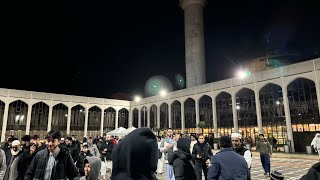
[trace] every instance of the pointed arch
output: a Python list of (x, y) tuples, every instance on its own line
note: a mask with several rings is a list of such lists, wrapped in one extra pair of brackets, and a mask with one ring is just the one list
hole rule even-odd
[(47, 132), (48, 122), (49, 110), (49, 106), (45, 103), (41, 101), (32, 105), (31, 119), (30, 126), (30, 134), (31, 136), (35, 135), (39, 135), (41, 139), (44, 139)]
[(128, 127), (129, 111), (125, 108), (123, 108), (119, 110), (119, 127), (121, 127), (128, 128)]
[(101, 120), (102, 112), (101, 108), (97, 106), (92, 106), (94, 107), (90, 107), (88, 113), (88, 121), (87, 136), (91, 137), (95, 137), (99, 135), (100, 135)]
[(150, 127), (151, 129), (157, 127), (157, 107), (154, 103), (150, 108), (150, 112), (149, 110), (150, 116)]
[(211, 97), (207, 95), (203, 95), (199, 100), (199, 113), (200, 121), (204, 121), (205, 123), (206, 128), (204, 128), (204, 132), (207, 134), (208, 133), (212, 134), (214, 133), (213, 128), (213, 116), (212, 103), (212, 99)]
[(108, 132), (115, 129), (116, 114), (116, 110), (112, 107), (108, 107), (108, 108), (104, 110), (104, 121), (103, 126), (104, 132)]
[(160, 129), (164, 129), (169, 127), (169, 114), (168, 110), (169, 112), (168, 108), (169, 108), (168, 104), (164, 102), (164, 103), (161, 104), (160, 109)]
[(68, 113), (68, 109), (67, 105), (63, 104), (64, 103), (60, 103), (53, 106), (52, 118), (51, 129), (57, 130), (61, 132), (62, 134), (66, 134), (67, 126)]
[(188, 98), (184, 103), (184, 107), (185, 113), (184, 111), (185, 117), (185, 131), (188, 133), (192, 133), (196, 132), (196, 114), (195, 105), (196, 107), (195, 100), (192, 98)]
[(172, 129), (176, 132), (180, 132), (181, 130), (181, 103), (177, 100), (175, 100), (171, 105), (171, 113), (172, 125)]

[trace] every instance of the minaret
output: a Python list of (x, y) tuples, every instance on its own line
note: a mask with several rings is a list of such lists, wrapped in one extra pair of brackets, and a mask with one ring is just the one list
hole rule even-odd
[(186, 73), (186, 87), (188, 88), (197, 86), (206, 83), (206, 76), (205, 59), (204, 36), (203, 13), (203, 9), (206, 3), (206, 0), (180, 0), (180, 5), (184, 11), (185, 36), (185, 51)]

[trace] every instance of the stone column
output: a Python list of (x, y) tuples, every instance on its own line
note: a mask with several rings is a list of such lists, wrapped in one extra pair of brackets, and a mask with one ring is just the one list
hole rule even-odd
[(88, 116), (89, 110), (88, 105), (85, 110), (85, 117), (84, 132), (84, 137), (87, 137), (88, 123)]
[(26, 135), (29, 135), (30, 134), (30, 130), (31, 118), (32, 108), (32, 104), (31, 103), (29, 104), (28, 105), (27, 119), (26, 126)]
[(172, 121), (171, 112), (172, 114), (171, 109), (171, 105), (169, 101), (168, 103), (168, 123), (169, 123), (168, 127), (171, 128), (172, 128)]
[(289, 139), (291, 143), (290, 142), (291, 146), (291, 151), (294, 152), (294, 146), (292, 130), (291, 119), (290, 112), (290, 108), (288, 98), (288, 92), (287, 87), (283, 82), (283, 78), (282, 80), (282, 89), (283, 99), (284, 111), (286, 119), (286, 123), (287, 129), (288, 139)]
[(104, 120), (104, 110), (102, 109), (101, 119), (100, 126), (101, 126), (100, 129), (100, 135), (103, 136), (103, 132)]
[(217, 119), (216, 104), (216, 96), (212, 98), (212, 106), (213, 118), (214, 134), (214, 138), (218, 138), (218, 132)]
[(141, 111), (142, 110), (138, 109), (138, 128), (142, 127), (141, 126)]
[(180, 0), (180, 5), (184, 11), (185, 36), (185, 52), (186, 74), (186, 84), (187, 88), (194, 87), (206, 83), (206, 76), (205, 59), (204, 36), (203, 13), (203, 9), (206, 3), (206, 0)]
[(262, 122), (261, 107), (259, 97), (259, 91), (256, 86), (255, 84), (255, 100), (256, 106), (257, 122), (259, 134), (262, 134), (263, 133)]
[(316, 90), (317, 98), (319, 114), (320, 114), (320, 79), (318, 78), (319, 76), (319, 71), (318, 73), (316, 69), (314, 70), (315, 78), (315, 82)]
[(67, 135), (70, 135), (70, 131), (71, 119), (71, 108), (73, 107), (69, 106), (68, 109), (67, 125)]
[(236, 105), (237, 107), (236, 102), (236, 93), (234, 92), (232, 92), (232, 106), (233, 116), (234, 130), (235, 132), (239, 132), (238, 125), (238, 117), (237, 110)]
[(5, 138), (6, 131), (8, 118), (9, 102), (6, 102), (5, 105), (3, 120), (2, 130), (1, 137), (1, 142), (5, 142), (6, 139)]
[(151, 112), (150, 108), (151, 110), (151, 106), (148, 110), (147, 108), (147, 127), (150, 128), (150, 123), (151, 116)]
[(160, 105), (158, 105), (157, 108), (157, 128), (160, 128)]
[(116, 108), (115, 121), (115, 129), (117, 129), (119, 125), (119, 116), (118, 118), (119, 114), (119, 110), (117, 109)]
[(198, 125), (200, 121), (199, 105), (199, 101), (197, 98), (195, 101), (196, 116), (196, 131), (199, 135), (200, 131), (200, 129)]
[(49, 107), (49, 111), (48, 120), (47, 132), (51, 131), (52, 120), (52, 116), (53, 106), (50, 105)]
[(184, 103), (181, 103), (181, 131), (184, 135), (185, 129), (185, 118), (184, 107)]
[(129, 111), (129, 115), (128, 126), (129, 128), (132, 127), (133, 121), (133, 110), (130, 106)]

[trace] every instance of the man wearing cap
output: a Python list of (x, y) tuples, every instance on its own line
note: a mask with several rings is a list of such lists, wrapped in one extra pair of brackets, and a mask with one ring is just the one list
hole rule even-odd
[(259, 153), (260, 151), (260, 157), (261, 163), (265, 172), (264, 175), (269, 176), (270, 176), (270, 157), (272, 154), (271, 148), (270, 144), (267, 139), (265, 139), (263, 134), (259, 134), (259, 140), (256, 148)]
[(211, 161), (212, 165), (210, 166), (209, 166), (207, 178), (209, 180), (220, 179), (218, 180), (231, 179), (243, 180), (247, 179), (248, 168), (247, 163), (243, 157), (233, 151), (231, 138), (228, 136), (222, 136), (220, 139), (220, 147), (222, 147), (221, 151), (217, 153), (218, 154), (212, 156)]
[(50, 131), (46, 137), (46, 142), (47, 148), (37, 153), (33, 159), (26, 172), (24, 180), (29, 180), (38, 179), (45, 180), (56, 179), (56, 180), (60, 179), (64, 179), (68, 178), (70, 180), (80, 177), (78, 170), (74, 164), (71, 156), (68, 150), (63, 148), (59, 148), (59, 143), (61, 136), (60, 131)]
[(7, 157), (6, 161), (7, 165), (7, 167), (5, 175), (3, 179), (5, 180), (9, 180), (14, 179), (14, 180), (18, 179), (18, 175), (17, 168), (18, 162), (22, 154), (21, 145), (19, 140), (14, 140), (11, 145), (11, 147), (10, 151), (7, 151), (6, 157)]
[(233, 148), (234, 152), (235, 152), (240, 155), (244, 157), (247, 163), (248, 167), (248, 174), (247, 179), (250, 180), (251, 178), (251, 174), (250, 172), (252, 160), (252, 154), (244, 145), (242, 141), (242, 137), (241, 134), (237, 133), (232, 133), (231, 136)]
[(77, 162), (76, 165), (79, 170), (80, 175), (83, 176), (85, 175), (84, 168), (84, 161), (86, 157), (90, 157), (93, 156), (88, 148), (88, 144), (87, 143), (83, 143), (82, 151), (80, 153), (76, 162)]

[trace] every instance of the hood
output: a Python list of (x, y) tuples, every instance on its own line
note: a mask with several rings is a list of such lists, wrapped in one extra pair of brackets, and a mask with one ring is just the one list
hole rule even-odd
[(189, 152), (190, 154), (190, 148), (191, 140), (186, 138), (179, 138), (179, 139), (177, 143), (177, 148), (180, 149), (185, 152)]
[(88, 180), (97, 180), (99, 177), (99, 175), (101, 167), (101, 162), (100, 158), (94, 157), (86, 157), (86, 159), (84, 161), (84, 166), (88, 161), (89, 163), (91, 168), (90, 168), (91, 170), (89, 175)]
[(113, 167), (112, 170), (112, 180), (153, 180), (157, 178), (154, 175), (157, 168), (158, 154), (158, 149), (156, 137), (150, 128), (137, 128), (129, 134), (114, 147), (112, 154)]
[(179, 138), (178, 143), (177, 141), (177, 146), (178, 150), (174, 153), (182, 159), (186, 159), (190, 160), (191, 159), (190, 148), (191, 140), (189, 139), (183, 138)]

